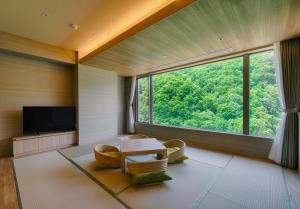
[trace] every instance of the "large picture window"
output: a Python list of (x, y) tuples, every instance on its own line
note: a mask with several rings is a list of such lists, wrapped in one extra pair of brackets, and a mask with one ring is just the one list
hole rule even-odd
[(262, 52), (224, 60), (173, 71), (160, 73), (151, 75), (138, 79), (138, 121), (161, 125), (173, 126), (212, 130), (214, 131), (238, 133), (274, 137), (281, 113), (278, 97), (278, 91), (273, 63), (273, 51)]

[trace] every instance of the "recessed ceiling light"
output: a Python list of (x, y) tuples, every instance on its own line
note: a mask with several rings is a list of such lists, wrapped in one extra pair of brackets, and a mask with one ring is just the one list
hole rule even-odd
[(70, 26), (68, 27), (70, 27), (74, 30), (78, 30), (78, 25), (72, 23), (68, 25)]

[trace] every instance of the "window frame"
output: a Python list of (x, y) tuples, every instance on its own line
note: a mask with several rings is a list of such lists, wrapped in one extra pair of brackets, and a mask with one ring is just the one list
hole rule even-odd
[[(248, 136), (261, 137), (272, 139), (274, 139), (275, 135), (273, 137), (264, 135), (255, 135), (250, 133), (250, 117), (251, 119), (250, 114), (250, 81), (251, 75), (250, 70), (251, 62), (251, 58), (250, 60), (251, 55), (253, 55), (265, 52), (272, 51), (273, 51), (275, 57), (274, 48), (273, 46), (271, 49), (249, 53), (249, 70), (248, 68), (249, 72), (248, 71), (249, 75), (249, 101), (248, 105), (249, 105), (249, 133), (247, 134)], [(277, 82), (278, 92), (279, 90), (279, 85)], [(278, 128), (280, 122), (279, 121), (277, 128)], [(275, 62), (273, 59), (273, 63)], [(275, 68), (275, 72), (276, 74), (276, 70)], [(283, 113), (283, 111), (281, 110), (282, 112), (280, 113)], [(277, 78), (276, 79), (277, 81)]]
[[(262, 137), (272, 139), (274, 138), (269, 136), (251, 135), (250, 132), (250, 55), (271, 51), (275, 49), (272, 47), (264, 47), (262, 48), (248, 51), (230, 56), (225, 56), (214, 59), (205, 60), (202, 62), (188, 63), (182, 66), (170, 68), (139, 75), (136, 78), (135, 101), (135, 111), (136, 109), (135, 119), (136, 123), (153, 125), (169, 127), (174, 127), (191, 130), (195, 130), (211, 132), (218, 133), (230, 134), (239, 135), (245, 135), (253, 137)], [(191, 67), (209, 64), (228, 60), (236, 58), (243, 58), (243, 102), (243, 129), (242, 133), (228, 132), (219, 131), (200, 128), (195, 128), (179, 126), (164, 125), (153, 123), (153, 91), (152, 76), (155, 75), (169, 72), (182, 70)], [(148, 122), (138, 121), (138, 79), (148, 77), (148, 91), (149, 89), (148, 96), (149, 96), (148, 103)]]
[[(135, 107), (134, 108), (136, 113), (135, 116), (135, 122), (146, 124), (150, 124), (150, 106), (151, 100), (150, 95), (150, 91), (153, 91), (151, 90), (150, 89), (150, 84), (149, 75), (146, 75), (142, 76), (136, 77), (136, 84), (134, 100), (135, 101), (134, 103)], [(139, 109), (138, 108), (139, 99), (138, 98), (138, 90), (139, 92), (138, 85), (139, 87), (138, 82), (138, 80), (143, 78), (148, 78), (148, 122), (143, 121), (139, 121), (138, 114)], [(152, 106), (151, 109), (152, 111)]]

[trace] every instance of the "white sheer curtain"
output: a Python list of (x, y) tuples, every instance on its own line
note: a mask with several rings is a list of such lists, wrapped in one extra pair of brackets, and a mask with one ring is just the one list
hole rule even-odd
[(136, 83), (136, 76), (132, 76), (134, 77), (131, 77), (131, 81), (130, 92), (128, 108), (128, 114), (127, 129), (127, 133), (135, 133), (135, 124), (134, 126), (135, 120), (133, 108), (134, 97), (135, 93)]
[(286, 110), (285, 97), (283, 87), (282, 71), (282, 67), (280, 49), (280, 42), (278, 42), (274, 44), (274, 55), (275, 59), (274, 61), (276, 72), (276, 77), (278, 85), (279, 91), (279, 96), (281, 107), (284, 111), (282, 114), (280, 123), (279, 124), (272, 146), (271, 150), (269, 154), (269, 158), (279, 164), (281, 163), (282, 153), (283, 140), (284, 136), (284, 132), (286, 120), (287, 115), (285, 111)]

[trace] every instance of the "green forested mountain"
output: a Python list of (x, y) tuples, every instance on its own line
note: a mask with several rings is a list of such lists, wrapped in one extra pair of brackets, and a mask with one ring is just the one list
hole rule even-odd
[[(153, 75), (153, 123), (157, 124), (198, 128), (220, 131), (242, 133), (243, 121), (243, 58), (235, 58), (227, 60), (198, 66), (176, 71)], [(250, 134), (257, 135), (274, 136), (281, 113), (278, 98), (278, 94), (273, 63), (273, 51), (250, 55)], [(139, 111), (138, 117), (139, 121), (148, 121), (148, 82), (147, 78), (139, 79), (138, 87), (139, 91), (139, 103), (138, 107)]]

